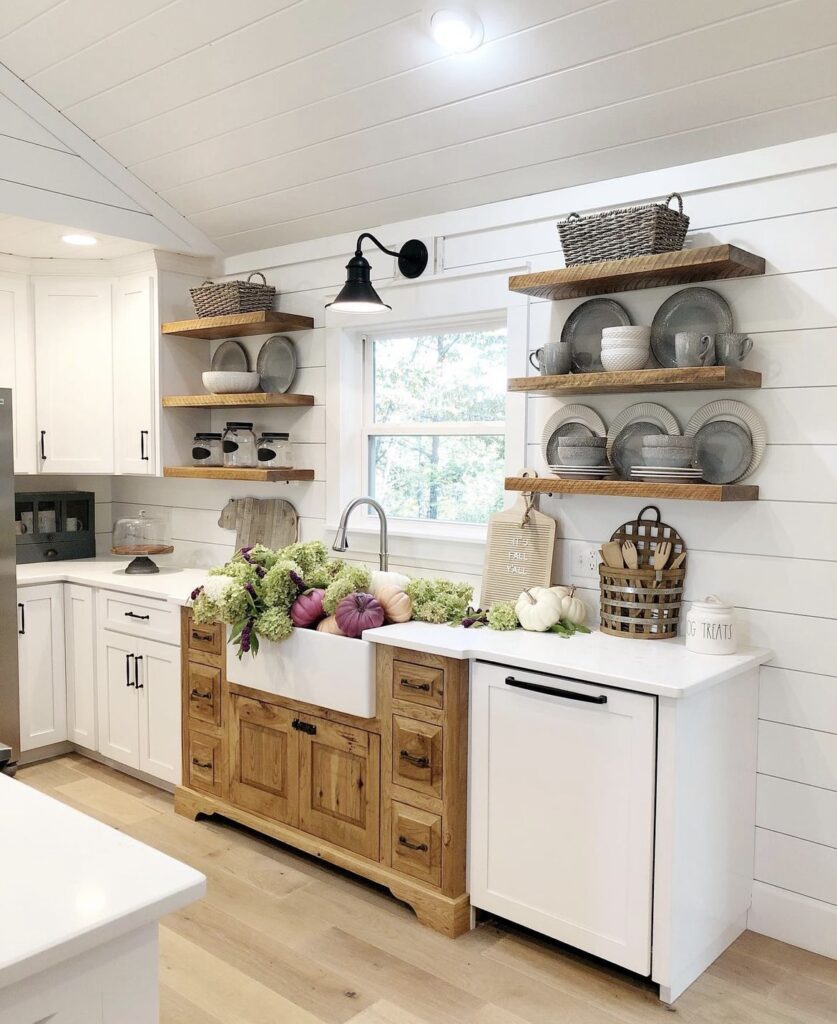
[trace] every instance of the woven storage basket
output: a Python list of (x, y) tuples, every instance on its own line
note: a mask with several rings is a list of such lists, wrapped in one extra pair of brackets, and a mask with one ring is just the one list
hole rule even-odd
[[(684, 214), (682, 198), (678, 193), (672, 193), (664, 204), (652, 204), (615, 210), (584, 217), (572, 212), (567, 219), (557, 225), (567, 266), (682, 250), (690, 218)], [(673, 210), (668, 205), (674, 197), (678, 200), (679, 210)]]
[[(686, 550), (684, 542), (676, 530), (661, 521), (657, 506), (647, 506), (641, 510), (637, 519), (624, 523), (610, 538), (621, 545), (629, 539), (636, 546), (639, 566), (636, 570), (626, 568), (616, 569), (603, 564), (599, 566), (600, 581), (601, 631), (613, 635), (644, 639), (665, 639), (677, 636), (685, 577), (685, 568), (654, 570), (652, 557), (658, 543), (664, 540), (671, 542), (670, 565), (678, 555)], [(656, 519), (642, 517), (648, 511), (656, 513)]]
[[(218, 284), (206, 280), (201, 286), (189, 289), (197, 316), (201, 318), (241, 313), (272, 310), (276, 292), (275, 287), (267, 285), (264, 275), (259, 272), (254, 272), (249, 275), (246, 281), (235, 280)], [(250, 283), (254, 276), (261, 277), (262, 283)]]

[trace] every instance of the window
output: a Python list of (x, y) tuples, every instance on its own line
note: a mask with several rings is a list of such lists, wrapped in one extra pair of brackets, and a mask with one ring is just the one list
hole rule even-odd
[(380, 502), (391, 517), (431, 522), (482, 524), (503, 505), (505, 439), (506, 357), (507, 341), (505, 328), (472, 327), (428, 333), (396, 333), (365, 338), (365, 371), (364, 434), (367, 492)]

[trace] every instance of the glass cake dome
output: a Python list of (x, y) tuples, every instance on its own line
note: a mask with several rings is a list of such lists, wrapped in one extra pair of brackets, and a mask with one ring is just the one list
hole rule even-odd
[(168, 519), (150, 514), (141, 509), (137, 516), (119, 518), (114, 524), (111, 550), (114, 555), (132, 556), (132, 560), (126, 568), (126, 574), (149, 574), (158, 573), (159, 569), (150, 556), (173, 553), (174, 549), (170, 539), (170, 531)]

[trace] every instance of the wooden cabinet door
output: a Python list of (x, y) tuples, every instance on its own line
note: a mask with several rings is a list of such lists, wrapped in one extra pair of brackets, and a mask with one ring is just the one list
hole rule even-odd
[(111, 280), (88, 279), (39, 278), (34, 283), (35, 340), (37, 374), (37, 410), (41, 473), (109, 474), (113, 472), (113, 410)]
[(294, 722), (299, 736), (299, 827), (305, 831), (360, 855), (375, 860), (379, 857), (380, 788), (380, 737), (346, 726), (328, 722), (311, 716), (298, 716)]
[(0, 277), (0, 387), (10, 387), (13, 391), (12, 411), (13, 415), (14, 457), (15, 474), (30, 474), (38, 471), (36, 435), (35, 356), (29, 297), (29, 284), (25, 277)]
[(73, 584), (64, 584), (64, 595), (67, 692), (68, 739), (92, 751), (97, 748), (96, 709), (96, 651), (94, 590), (90, 587)]
[(20, 749), (24, 751), (67, 740), (67, 731), (63, 599), (62, 584), (49, 584), (18, 589), (18, 640), (20, 707)]
[(181, 780), (181, 674), (180, 649), (176, 646), (147, 640), (139, 641), (134, 640), (136, 651), (135, 672), (139, 719), (139, 769), (156, 778), (179, 785)]
[(114, 286), (113, 349), (114, 411), (114, 449), (115, 473), (120, 474), (153, 475), (156, 469), (155, 393), (154, 378), (157, 321), (153, 278), (146, 274), (117, 279)]
[(110, 631), (100, 629), (98, 644), (98, 678), (97, 693), (99, 752), (135, 769), (139, 767), (139, 737), (138, 706), (135, 676), (135, 661), (137, 642), (134, 638)]
[(236, 695), (232, 699), (232, 720), (230, 724), (231, 758), (230, 801), (238, 806), (295, 827), (298, 820), (298, 732), (292, 727), (293, 713), (282, 707)]

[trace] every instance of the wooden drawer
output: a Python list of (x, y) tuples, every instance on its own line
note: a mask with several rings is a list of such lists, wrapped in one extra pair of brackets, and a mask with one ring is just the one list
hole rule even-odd
[(188, 785), (192, 788), (204, 791), (222, 797), (224, 790), (224, 770), (223, 747), (221, 738), (210, 736), (191, 730), (188, 734), (188, 756), (187, 771)]
[(213, 623), (208, 625), (196, 624), (190, 619), (188, 625), (187, 641), (189, 650), (220, 656), (223, 652), (225, 626), (220, 623)]
[(439, 726), (394, 715), (392, 726), (392, 780), (394, 784), (441, 799), (443, 774), (443, 729)]
[(187, 699), (188, 715), (191, 720), (205, 723), (219, 728), (222, 723), (221, 681), (222, 675), (221, 669), (190, 661), (187, 665)]
[(394, 869), (422, 880), (436, 886), (441, 884), (442, 823), (440, 816), (393, 800), (391, 810), (391, 862)]
[(442, 709), (444, 705), (444, 673), (442, 669), (416, 664), (396, 659), (393, 663), (392, 694), (395, 699)]

